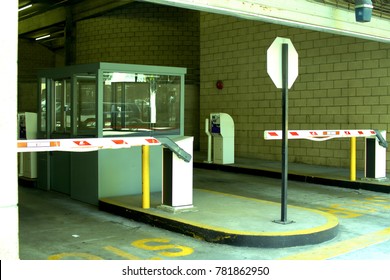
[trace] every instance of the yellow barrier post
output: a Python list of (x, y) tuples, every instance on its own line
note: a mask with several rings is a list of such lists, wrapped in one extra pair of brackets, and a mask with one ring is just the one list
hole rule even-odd
[(150, 159), (149, 146), (145, 145), (143, 146), (142, 147), (142, 208), (147, 209), (151, 208), (150, 207)]
[(351, 137), (350, 144), (350, 180), (352, 181), (356, 181), (356, 137)]

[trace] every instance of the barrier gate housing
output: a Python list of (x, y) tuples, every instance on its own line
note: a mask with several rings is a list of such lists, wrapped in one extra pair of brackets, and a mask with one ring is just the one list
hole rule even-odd
[[(356, 181), (356, 137), (361, 137), (365, 138), (365, 164), (364, 169), (365, 178), (372, 179), (382, 179), (386, 178), (386, 150), (388, 146), (386, 139), (386, 131), (372, 130), (289, 130), (287, 135), (288, 139), (304, 139), (314, 141), (324, 141), (336, 138), (350, 138), (351, 143), (350, 164), (350, 181)], [(282, 140), (282, 130), (276, 130), (274, 131), (268, 130), (264, 132), (264, 140)]]

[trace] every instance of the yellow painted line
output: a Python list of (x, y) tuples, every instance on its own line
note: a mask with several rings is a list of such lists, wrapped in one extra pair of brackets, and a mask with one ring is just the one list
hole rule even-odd
[(298, 254), (288, 256), (280, 259), (281, 260), (325, 260), (367, 247), (386, 241), (390, 239), (390, 227), (385, 229), (367, 234), (354, 238), (343, 241), (338, 242), (327, 246), (321, 247), (303, 252)]
[(104, 249), (113, 253), (119, 256), (129, 260), (140, 260), (142, 259), (134, 255), (119, 249), (111, 246), (105, 246)]
[(52, 255), (48, 257), (48, 260), (62, 260), (66, 259), (81, 260), (102, 260), (104, 259), (100, 257), (92, 254), (87, 253), (71, 252), (67, 252), (63, 253)]

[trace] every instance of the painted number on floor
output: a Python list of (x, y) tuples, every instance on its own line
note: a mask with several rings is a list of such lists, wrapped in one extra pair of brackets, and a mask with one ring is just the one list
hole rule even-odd
[(319, 208), (319, 210), (325, 211), (332, 214), (344, 219), (355, 218), (363, 215), (377, 212), (390, 209), (390, 204), (389, 206), (390, 199), (382, 197), (376, 196), (368, 197), (361, 200), (352, 200), (351, 202), (343, 203), (332, 204), (325, 208)]
[(169, 244), (170, 240), (166, 239), (152, 238), (154, 239), (144, 239), (135, 241), (131, 243), (133, 246), (142, 249), (152, 251), (159, 251), (158, 254), (162, 256), (169, 257), (177, 257), (186, 256), (191, 254), (195, 251), (191, 248), (186, 246), (179, 245)]
[[(151, 238), (149, 239), (143, 239), (137, 240), (131, 243), (132, 246), (139, 249), (156, 252), (157, 256), (154, 256), (149, 259), (161, 259), (159, 256), (173, 258), (186, 256), (192, 254), (195, 249), (185, 246), (171, 243), (171, 240), (162, 238)], [(73, 252), (66, 252), (57, 254), (48, 257), (49, 260), (62, 260), (66, 259), (81, 260), (104, 260), (101, 256), (96, 255), (87, 253)], [(111, 246), (104, 246), (103, 249), (120, 257), (125, 259), (134, 260), (140, 260), (141, 258), (135, 255), (115, 247)]]

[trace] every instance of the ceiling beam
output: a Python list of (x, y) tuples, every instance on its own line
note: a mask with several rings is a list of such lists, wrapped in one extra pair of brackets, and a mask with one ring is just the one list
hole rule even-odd
[(313, 30), (377, 41), (386, 43), (390, 43), (390, 34), (389, 29), (390, 21), (373, 15), (371, 21), (366, 23), (360, 23), (355, 21), (355, 15), (353, 11), (314, 1), (306, 0), (223, 0), (142, 0), (145, 2), (168, 5), (197, 10), (228, 15), (252, 20), (256, 20), (293, 27)]
[(59, 7), (46, 12), (45, 12), (29, 18), (19, 21), (18, 30), (18, 34), (20, 35), (38, 30), (44, 29), (44, 28), (65, 22), (66, 16), (66, 11), (64, 7)]
[(73, 17), (75, 21), (105, 13), (106, 12), (110, 10), (118, 8), (131, 3), (135, 1), (133, 0), (84, 0), (77, 4), (72, 7), (72, 10), (74, 15)]

